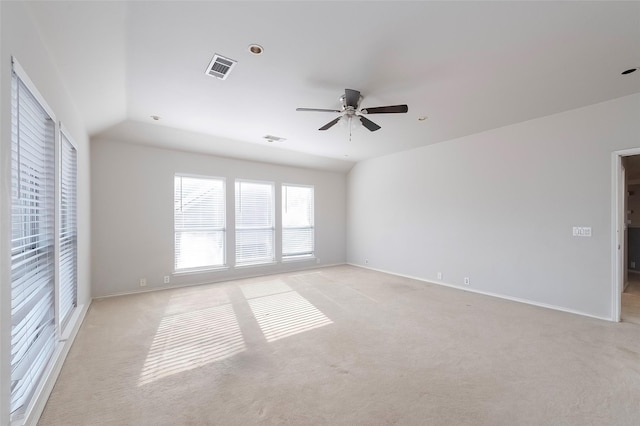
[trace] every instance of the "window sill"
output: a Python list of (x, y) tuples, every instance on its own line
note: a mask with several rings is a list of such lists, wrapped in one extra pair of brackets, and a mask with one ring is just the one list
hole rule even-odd
[(199, 268), (180, 270), (174, 271), (173, 274), (174, 276), (189, 275), (207, 273), (212, 272), (225, 271), (229, 269), (229, 267), (225, 265), (226, 266), (215, 267)]
[(72, 311), (68, 320), (62, 329), (62, 332), (60, 336), (60, 341), (66, 341), (71, 337), (74, 332), (80, 324), (78, 322), (83, 319), (84, 305), (77, 305)]
[(235, 266), (235, 269), (240, 269), (256, 267), (263, 266), (268, 266), (277, 265), (277, 261), (268, 261), (270, 262), (265, 262), (247, 263), (239, 264)]
[(288, 258), (284, 258), (282, 259), (282, 263), (293, 263), (298, 262), (313, 261), (317, 261), (317, 258), (313, 255), (307, 255), (303, 256), (297, 256)]

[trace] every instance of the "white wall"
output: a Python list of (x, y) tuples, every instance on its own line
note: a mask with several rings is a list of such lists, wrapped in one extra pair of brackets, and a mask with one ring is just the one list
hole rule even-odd
[[(10, 335), (11, 331), (10, 310), (11, 305), (10, 256), (10, 236), (11, 172), (10, 168), (11, 154), (11, 55), (15, 57), (56, 115), (57, 120), (61, 120), (77, 144), (78, 160), (78, 303), (87, 305), (90, 301), (90, 204), (89, 191), (90, 187), (89, 142), (84, 125), (77, 110), (65, 89), (61, 78), (26, 10), (23, 2), (0, 2), (0, 137), (1, 141), (0, 156), (1, 187), (0, 192), (0, 228), (2, 237), (0, 243), (0, 407), (0, 425), (8, 424), (9, 414), (10, 372)], [(71, 344), (71, 340), (64, 344), (61, 353), (66, 353)]]
[[(273, 165), (170, 150), (101, 139), (92, 140), (92, 150), (93, 272), (92, 277), (94, 297), (164, 288), (163, 276), (171, 275), (171, 286), (188, 285), (342, 263), (346, 260), (345, 240), (346, 228), (346, 174)], [(315, 185), (315, 200), (316, 256), (320, 261), (319, 265), (315, 260), (257, 267), (233, 268), (233, 226), (234, 206), (233, 191), (235, 178), (269, 181), (277, 183), (291, 183)], [(227, 178), (227, 259), (231, 266), (228, 270), (184, 275), (172, 275), (174, 264), (173, 196), (175, 173), (183, 173)], [(139, 286), (139, 278), (147, 278), (148, 285), (144, 289)], [(280, 205), (279, 186), (276, 186), (276, 206)]]
[[(348, 175), (348, 262), (373, 268), (437, 282), (437, 272), (443, 272), (443, 283), (552, 306), (604, 318), (612, 317), (611, 213), (612, 185), (611, 155), (613, 151), (640, 146), (640, 93), (631, 96), (466, 137), (358, 163)], [(572, 226), (592, 226), (592, 238), (572, 237)], [(464, 286), (463, 277), (470, 277), (470, 286)]]

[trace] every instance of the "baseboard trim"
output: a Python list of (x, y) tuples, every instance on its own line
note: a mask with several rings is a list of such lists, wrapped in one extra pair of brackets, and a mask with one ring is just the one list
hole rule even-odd
[(70, 349), (85, 318), (91, 303), (91, 299), (89, 302), (76, 308), (70, 319), (65, 331), (61, 336), (59, 344), (50, 362), (51, 367), (46, 370), (45, 377), (41, 380), (41, 384), (36, 390), (33, 402), (27, 411), (22, 424), (28, 426), (36, 426), (45, 407), (49, 397), (53, 389)]
[(461, 286), (436, 280), (430, 280), (423, 278), (394, 272), (385, 270), (347, 262), (348, 265), (401, 277), (451, 288), (464, 291), (488, 296), (511, 301), (539, 307), (563, 312), (611, 322), (617, 322), (610, 318), (598, 316), (584, 312), (563, 307), (534, 301), (526, 299), (499, 294)]
[(104, 295), (93, 297), (93, 300), (97, 300), (102, 299), (121, 296), (131, 295), (159, 291), (205, 285), (215, 284), (225, 282), (229, 282), (265, 276), (265, 277), (277, 275), (325, 268), (346, 265), (346, 261), (341, 263), (337, 263), (320, 265), (313, 265), (308, 267), (294, 268), (289, 270), (270, 273), (266, 274), (262, 273), (249, 274), (230, 278), (229, 277), (218, 280), (207, 280), (207, 281), (176, 285), (160, 286), (151, 288), (121, 292)]

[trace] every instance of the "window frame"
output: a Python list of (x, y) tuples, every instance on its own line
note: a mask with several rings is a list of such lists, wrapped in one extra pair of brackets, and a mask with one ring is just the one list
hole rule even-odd
[[(273, 181), (268, 181), (236, 178), (234, 181), (234, 216), (235, 226), (234, 230), (235, 244), (235, 267), (239, 268), (277, 264), (276, 239), (276, 213), (277, 209), (276, 204), (276, 183)], [(238, 192), (238, 185), (243, 183), (265, 185), (270, 186), (271, 192), (271, 227), (265, 227), (239, 228), (238, 213), (238, 201), (240, 196)], [(250, 230), (271, 230), (271, 257), (260, 260), (238, 261), (238, 239), (239, 230), (243, 231)]]
[[(78, 291), (78, 147), (76, 143), (65, 126), (60, 121), (59, 125), (56, 161), (57, 168), (56, 173), (57, 182), (56, 185), (56, 212), (57, 216), (56, 221), (56, 263), (57, 267), (56, 276), (56, 314), (60, 335), (63, 334), (73, 315), (74, 311), (78, 306), (77, 289)], [(62, 187), (64, 179), (64, 146), (65, 139), (71, 146), (74, 153), (73, 188), (72, 196), (73, 202), (71, 207), (72, 211), (74, 224), (73, 235), (73, 246), (72, 260), (74, 263), (74, 270), (72, 287), (73, 299), (72, 308), (63, 317), (62, 306), (63, 286), (64, 286), (61, 260), (63, 255), (62, 238), (62, 224), (63, 211), (62, 198), (63, 192)]]
[[(225, 177), (192, 174), (186, 173), (174, 173), (173, 179), (174, 189), (173, 201), (174, 205), (173, 210), (174, 215), (173, 220), (174, 241), (173, 246), (174, 251), (173, 274), (178, 275), (195, 273), (228, 269), (228, 241), (227, 228), (228, 224), (227, 215), (227, 185)], [(175, 195), (176, 187), (176, 178), (183, 178), (220, 181), (222, 184), (222, 200), (223, 226), (219, 228), (215, 227), (208, 229), (200, 229), (188, 231), (182, 230), (178, 231), (176, 224), (176, 211), (175, 207), (176, 199)], [(182, 268), (177, 267), (178, 242), (177, 237), (178, 232), (222, 232), (222, 236), (221, 240), (223, 245), (222, 250), (222, 264), (218, 265), (210, 265)]]
[[(316, 258), (315, 233), (315, 186), (313, 185), (285, 183), (281, 183), (281, 195), (282, 199), (281, 204), (281, 256), (283, 263), (289, 262), (302, 261)], [(286, 227), (284, 223), (286, 201), (285, 194), (285, 187), (290, 187), (307, 188), (311, 189), (312, 200), (311, 203), (311, 225), (307, 227)], [(312, 229), (312, 248), (311, 253), (294, 255), (286, 255), (284, 251), (285, 243), (284, 235), (285, 229)]]
[[(29, 344), (30, 349), (42, 345), (50, 352), (45, 355), (46, 359), (42, 359), (43, 353), (39, 352), (26, 367), (25, 376), (34, 375), (25, 395), (16, 401), (12, 391), (9, 396), (9, 414), (11, 422), (18, 421), (29, 418), (54, 361), (60, 342), (60, 334), (59, 315), (57, 303), (59, 262), (58, 261), (58, 186), (58, 171), (59, 127), (55, 114), (28, 75), (13, 56), (12, 58), (11, 89), (10, 109), (11, 113), (11, 189), (13, 193), (14, 173), (17, 180), (17, 185), (21, 186), (20, 169), (14, 170), (14, 124), (19, 132), (20, 122), (20, 84), (22, 84), (46, 115), (46, 120), (51, 123), (51, 139), (45, 139), (44, 144), (52, 145), (42, 149), (54, 151), (44, 157), (47, 178), (52, 180), (47, 186), (47, 191), (43, 198), (50, 197), (47, 207), (51, 216), (49, 220), (50, 231), (44, 236), (47, 242), (45, 252), (51, 252), (53, 271), (46, 270), (46, 280), (50, 281), (35, 294), (43, 293), (44, 297), (34, 298), (33, 309), (45, 302), (53, 313), (53, 319), (47, 320), (53, 328), (50, 335), (44, 343), (40, 343), (36, 335)], [(10, 246), (10, 277), (11, 287), (10, 296), (13, 300), (14, 290), (14, 256), (26, 251), (13, 248), (13, 219), (14, 197), (12, 193), (10, 221), (11, 225)], [(14, 105), (13, 91), (14, 77), (17, 85), (16, 100), (16, 117), (18, 121), (14, 123)], [(12, 323), (15, 319), (14, 306), (11, 302), (10, 311)], [(50, 285), (52, 301), (47, 303), (48, 291), (44, 292)], [(14, 331), (12, 325), (11, 330), (10, 345), (14, 346)], [(23, 318), (33, 315), (35, 311), (32, 309), (25, 313)], [(12, 353), (9, 358), (10, 365), (14, 365), (14, 356)], [(23, 357), (16, 361), (16, 366), (27, 358)], [(16, 148), (21, 151), (19, 135)], [(14, 381), (13, 370), (9, 380)], [(19, 153), (17, 159), (19, 165), (21, 157)], [(39, 369), (34, 372), (34, 366)], [(18, 403), (16, 408), (13, 403)]]

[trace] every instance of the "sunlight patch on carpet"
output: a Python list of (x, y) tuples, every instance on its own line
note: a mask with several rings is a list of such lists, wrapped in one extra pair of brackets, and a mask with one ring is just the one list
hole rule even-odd
[(267, 341), (271, 342), (280, 339), (327, 325), (332, 324), (332, 321), (306, 299), (298, 293), (294, 291), (247, 300), (251, 309)]
[(200, 367), (210, 363), (230, 357), (247, 349), (242, 334), (232, 306), (228, 304), (175, 315), (165, 316), (159, 326), (145, 361), (138, 383), (141, 386), (165, 377)]

